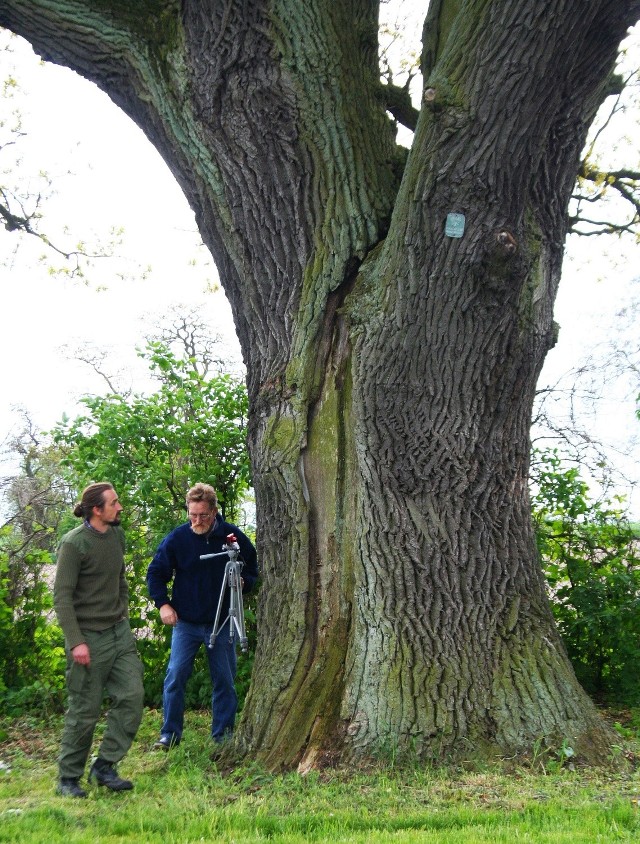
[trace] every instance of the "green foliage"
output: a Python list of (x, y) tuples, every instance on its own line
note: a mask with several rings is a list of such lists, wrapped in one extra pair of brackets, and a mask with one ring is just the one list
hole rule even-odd
[(82, 400), (88, 412), (72, 421), (64, 420), (55, 429), (55, 440), (71, 450), (65, 462), (80, 487), (97, 479), (110, 478), (134, 522), (148, 524), (155, 542), (176, 524), (176, 516), (184, 507), (184, 495), (189, 486), (198, 481), (212, 484), (217, 490), (223, 515), (232, 522), (237, 516), (240, 500), (249, 483), (249, 465), (246, 447), (247, 398), (244, 383), (231, 375), (221, 374), (208, 378), (199, 373), (194, 360), (178, 358), (160, 342), (150, 342), (142, 356), (149, 361), (151, 372), (161, 381), (160, 390), (150, 395), (88, 397)]
[(15, 542), (15, 530), (6, 525), (0, 532), (0, 642), (0, 711), (13, 716), (34, 709), (49, 711), (59, 708), (62, 700), (63, 675), (65, 659), (62, 632), (51, 620), (52, 601), (46, 573), (50, 570), (51, 556), (46, 551), (32, 552), (24, 556), (23, 561), (29, 576), (16, 587)]
[(0, 711), (18, 714), (29, 709), (54, 709), (61, 706), (64, 658), (62, 633), (53, 620), (50, 584), (53, 574), (52, 561), (60, 519), (69, 502), (69, 491), (61, 480), (59, 468), (61, 455), (58, 449), (42, 439), (27, 414), (23, 414), (23, 428), (10, 442), (12, 458), (18, 460), (19, 471), (16, 476), (3, 479), (3, 504), (9, 518), (0, 531), (0, 664)]
[(533, 507), (539, 549), (557, 623), (579, 680), (591, 695), (607, 702), (636, 705), (640, 702), (640, 560), (637, 534), (625, 517), (621, 499), (595, 501), (590, 498), (588, 487), (580, 478), (578, 469), (564, 467), (556, 451), (535, 452), (535, 463)]

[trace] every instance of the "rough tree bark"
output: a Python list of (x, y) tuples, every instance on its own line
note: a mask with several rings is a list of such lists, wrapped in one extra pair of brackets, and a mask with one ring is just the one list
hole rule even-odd
[[(249, 374), (251, 451), (258, 506), (259, 548), (264, 575), (254, 676), (237, 743), (273, 768), (316, 765), (385, 753), (412, 752), (419, 759), (526, 751), (538, 740), (569, 742), (589, 761), (606, 757), (608, 736), (574, 676), (552, 622), (532, 534), (527, 486), (530, 414), (537, 376), (554, 338), (552, 308), (560, 274), (568, 204), (586, 131), (604, 94), (621, 38), (640, 15), (640, 0), (439, 0), (430, 4), (424, 29), (424, 98), (408, 162), (397, 147), (377, 69), (377, 0), (139, 0), (0, 0), (0, 23), (27, 38), (45, 59), (67, 65), (96, 83), (139, 124), (165, 159), (189, 199), (230, 301)], [(449, 237), (444, 224), (450, 211), (466, 215), (463, 237)]]

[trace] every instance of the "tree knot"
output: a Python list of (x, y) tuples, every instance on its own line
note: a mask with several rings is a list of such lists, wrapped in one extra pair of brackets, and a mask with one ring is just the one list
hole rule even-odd
[(517, 240), (511, 232), (503, 229), (498, 232), (496, 236), (496, 239), (499, 251), (505, 257), (510, 257), (515, 255), (518, 247)]
[(423, 97), (423, 104), (432, 110), (435, 111), (438, 106), (438, 93), (437, 89), (433, 87), (428, 87), (424, 92)]

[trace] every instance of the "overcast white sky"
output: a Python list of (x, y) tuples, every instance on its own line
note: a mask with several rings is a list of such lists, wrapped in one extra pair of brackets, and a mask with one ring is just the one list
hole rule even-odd
[[(42, 426), (49, 426), (65, 412), (73, 412), (78, 394), (102, 391), (94, 373), (85, 365), (65, 358), (59, 347), (90, 344), (110, 349), (109, 372), (127, 373), (132, 380), (138, 364), (134, 350), (172, 304), (200, 305), (203, 314), (226, 336), (233, 356), (239, 355), (228, 304), (222, 292), (212, 293), (218, 277), (207, 250), (201, 245), (191, 210), (164, 162), (139, 129), (98, 88), (67, 69), (51, 65), (43, 66), (24, 41), (12, 41), (17, 78), (26, 95), (16, 94), (12, 101), (23, 113), (24, 137), (16, 144), (21, 156), (19, 179), (35, 177), (42, 168), (52, 177), (57, 194), (45, 202), (46, 221), (42, 227), (49, 234), (68, 224), (73, 244), (78, 239), (92, 240), (92, 229), (106, 240), (112, 225), (126, 229), (117, 259), (100, 259), (89, 272), (89, 284), (48, 274), (50, 265), (59, 261), (34, 238), (24, 238), (13, 260), (7, 259), (18, 241), (0, 228), (0, 279), (2, 283), (2, 329), (0, 333), (3, 402), (0, 411), (0, 441), (13, 420), (11, 405), (25, 405)], [(0, 158), (0, 173), (7, 167), (6, 156)], [(59, 242), (65, 238), (53, 235), (52, 240)]]
[[(5, 67), (13, 63), (24, 95), (15, 95), (14, 104), (23, 111), (25, 137), (20, 140), (20, 179), (43, 168), (53, 177), (58, 194), (46, 203), (47, 231), (57, 224), (67, 224), (74, 237), (89, 238), (91, 227), (104, 234), (111, 225), (124, 226), (126, 235), (117, 260), (105, 260), (93, 274), (89, 285), (48, 275), (48, 264), (37, 261), (43, 250), (37, 243), (22, 245), (12, 262), (8, 263), (16, 238), (0, 229), (0, 281), (2, 285), (0, 347), (2, 398), (0, 405), (0, 443), (16, 423), (15, 406), (25, 406), (42, 429), (52, 426), (64, 413), (75, 414), (77, 396), (103, 390), (96, 377), (85, 365), (66, 358), (60, 347), (91, 344), (109, 349), (111, 373), (119, 371), (135, 388), (143, 383), (134, 350), (171, 304), (199, 305), (203, 314), (225, 336), (231, 358), (240, 358), (224, 293), (209, 291), (217, 276), (209, 255), (201, 246), (190, 209), (164, 162), (139, 130), (101, 91), (69, 70), (52, 65), (43, 66), (24, 41), (14, 41), (11, 62), (0, 50), (0, 83), (7, 75)], [(606, 344), (617, 323), (616, 312), (628, 296), (630, 283), (638, 274), (638, 253), (630, 248), (620, 254), (616, 267), (602, 257), (602, 243), (590, 238), (572, 241), (556, 309), (556, 318), (562, 327), (559, 344), (549, 355), (542, 381), (551, 381), (580, 362), (597, 346)], [(638, 478), (638, 453), (627, 441), (640, 428), (632, 398), (612, 389), (589, 422), (600, 437), (603, 433), (627, 455), (624, 469)], [(0, 150), (0, 177), (6, 184), (7, 155)], [(640, 516), (640, 501), (634, 498), (634, 511)], [(151, 267), (143, 279), (140, 267)], [(0, 112), (7, 107), (0, 98)]]

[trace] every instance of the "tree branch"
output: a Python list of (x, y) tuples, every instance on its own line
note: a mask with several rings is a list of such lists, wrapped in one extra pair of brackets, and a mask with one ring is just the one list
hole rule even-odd
[(415, 131), (419, 115), (419, 110), (412, 105), (409, 89), (409, 85), (412, 77), (410, 76), (408, 81), (402, 88), (390, 83), (381, 85), (383, 100), (386, 110), (390, 112), (399, 123), (412, 131)]
[[(604, 172), (589, 166), (587, 162), (583, 161), (578, 177), (577, 187), (580, 188), (581, 182), (587, 182), (597, 190), (590, 195), (581, 193), (577, 190), (573, 196), (579, 205), (584, 202), (595, 204), (605, 197), (608, 189), (612, 189), (631, 207), (632, 215), (626, 222), (617, 223), (612, 220), (593, 220), (582, 215), (579, 209), (572, 219), (571, 224), (571, 229), (575, 234), (588, 235), (607, 233), (621, 233), (625, 232), (637, 234), (640, 228), (640, 172), (626, 168)], [(581, 223), (600, 228), (586, 232), (576, 227)]]

